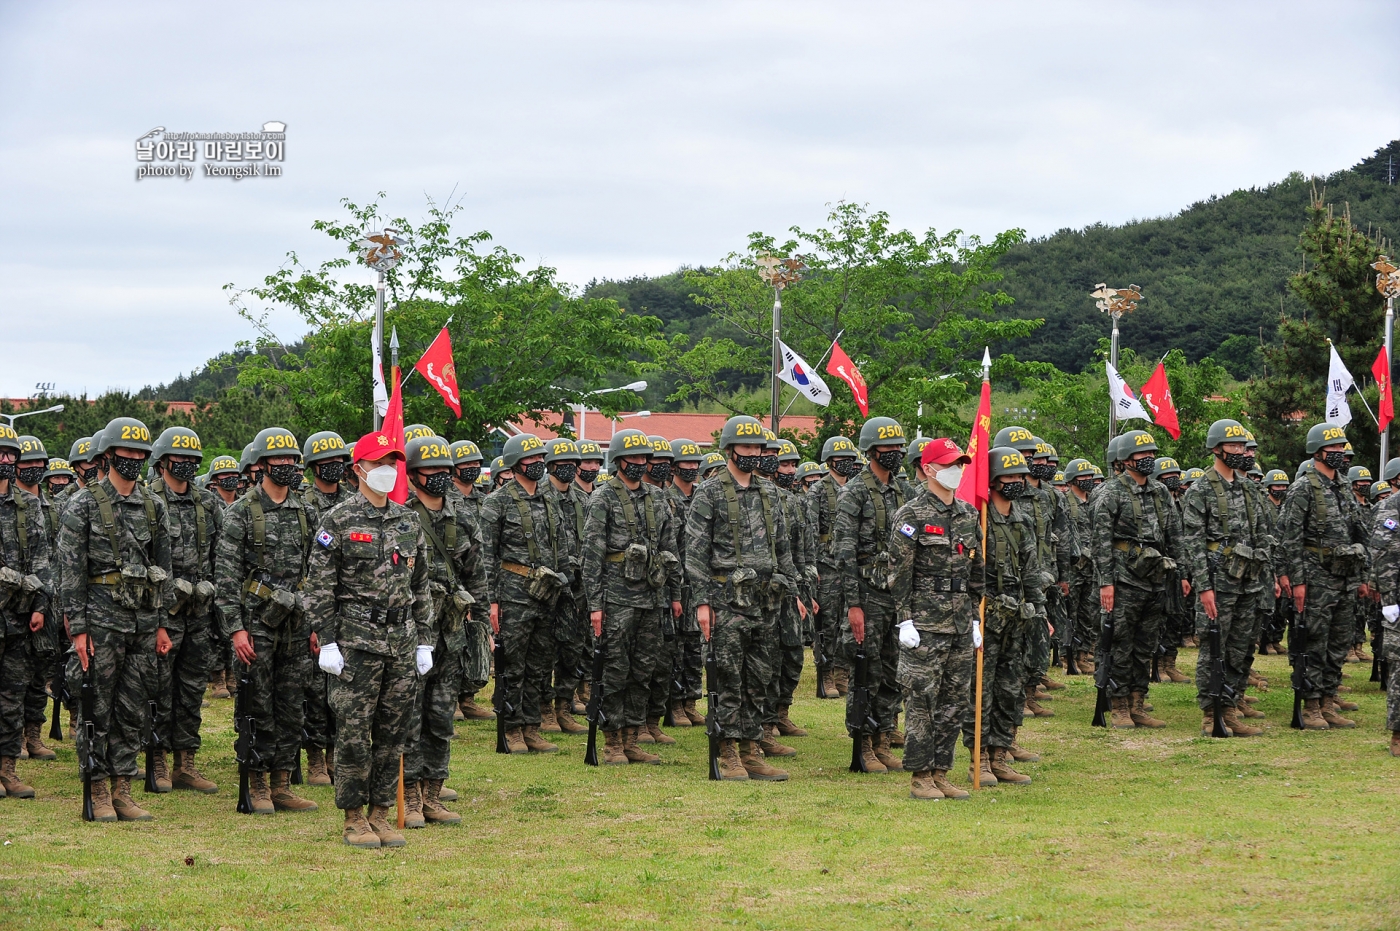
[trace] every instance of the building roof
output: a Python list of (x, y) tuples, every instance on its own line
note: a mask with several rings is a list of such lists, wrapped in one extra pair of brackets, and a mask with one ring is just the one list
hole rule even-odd
[[(704, 448), (710, 446), (730, 415), (725, 414), (652, 412), (645, 417), (631, 416), (636, 412), (622, 412), (618, 421), (596, 411), (589, 411), (582, 421), (583, 434), (575, 438), (593, 440), (606, 448), (610, 437), (616, 430), (632, 428), (643, 430), (650, 435), (659, 435), (668, 439), (691, 438)], [(558, 413), (546, 412), (538, 420), (522, 417), (506, 425), (505, 432), (509, 435), (532, 433), (546, 440), (559, 436), (563, 418)], [(782, 427), (816, 435), (817, 431), (817, 417), (808, 415), (792, 415), (782, 418)], [(576, 413), (569, 416), (577, 433), (580, 418)]]

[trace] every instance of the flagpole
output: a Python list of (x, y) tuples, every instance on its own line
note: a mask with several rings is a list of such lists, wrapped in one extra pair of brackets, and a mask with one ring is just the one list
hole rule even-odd
[(976, 649), (974, 723), (974, 738), (972, 764), (973, 777), (971, 781), (971, 789), (974, 793), (980, 789), (981, 775), (983, 679), (984, 665), (986, 586), (985, 570), (986, 560), (987, 505), (984, 501), (980, 511), (980, 524), (982, 543), (983, 571), (983, 593), (979, 602), (979, 635), (984, 647)]
[[(377, 348), (382, 356), (383, 325), (384, 321), (385, 272), (381, 270), (377, 274), (377, 279), (375, 287), (375, 319), (374, 330), (378, 344)], [(382, 426), (382, 418), (376, 405), (372, 403), (374, 431), (379, 431)]]
[[(1388, 370), (1387, 375), (1387, 389), (1393, 384), (1388, 380), (1394, 372), (1393, 357), (1394, 305), (1394, 296), (1387, 296), (1384, 332), (1384, 343)], [(1380, 431), (1380, 462), (1376, 475), (1384, 475), (1385, 467), (1389, 459), (1388, 424), (1386, 428)]]
[[(844, 332), (844, 327), (833, 340), (817, 363), (813, 367), (813, 372), (819, 372), (823, 363), (830, 355), (832, 350)], [(801, 393), (799, 392), (792, 397), (784, 409), (782, 415), (786, 416), (789, 410)]]
[(780, 401), (780, 383), (779, 374), (781, 370), (780, 345), (781, 288), (774, 284), (774, 302), (772, 314), (772, 343), (771, 347), (772, 361), (771, 414), (771, 428), (774, 434), (778, 434), (780, 419), (779, 405)]

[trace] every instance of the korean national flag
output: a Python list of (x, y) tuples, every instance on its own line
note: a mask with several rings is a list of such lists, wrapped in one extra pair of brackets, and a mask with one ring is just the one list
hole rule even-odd
[(777, 374), (780, 379), (795, 388), (810, 400), (819, 405), (826, 406), (830, 403), (832, 396), (830, 390), (822, 379), (800, 356), (784, 343), (779, 342), (783, 369)]

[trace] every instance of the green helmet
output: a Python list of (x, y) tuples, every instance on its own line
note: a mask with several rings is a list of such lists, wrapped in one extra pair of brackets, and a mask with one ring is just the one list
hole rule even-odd
[[(1046, 449), (1044, 455), (1051, 464), (1058, 464), (1060, 460), (1055, 446), (1042, 440), (1042, 442)], [(1038, 450), (1037, 454), (1038, 458), (1041, 454)]]
[(469, 440), (461, 440), (451, 444), (452, 457), (455, 465), (460, 465), (467, 463), (484, 461), (484, 457), (477, 444)]
[(797, 462), (801, 461), (801, 455), (794, 443), (787, 439), (780, 439), (780, 446), (778, 452), (778, 459), (779, 463), (788, 461)]
[(1360, 482), (1365, 483), (1369, 483), (1373, 481), (1373, 477), (1371, 471), (1366, 466), (1353, 466), (1348, 470), (1347, 477), (1348, 481), (1353, 484)]
[(1396, 477), (1400, 475), (1400, 457), (1396, 457), (1387, 461), (1383, 469), (1382, 480), (1393, 482)]
[(1108, 464), (1110, 468), (1120, 459), (1119, 454), (1119, 450), (1121, 443), (1122, 435), (1111, 438), (1107, 445), (1107, 454)]
[(1213, 450), (1222, 443), (1231, 442), (1246, 442), (1252, 437), (1244, 426), (1234, 419), (1220, 419), (1213, 422), (1207, 431), (1204, 445), (1207, 450)]
[(818, 477), (824, 474), (825, 470), (823, 466), (815, 462), (809, 461), (805, 461), (799, 464), (797, 471), (797, 482), (803, 482), (814, 476)]
[(49, 458), (43, 443), (38, 437), (30, 435), (19, 435), (18, 439), (20, 446), (20, 451), (18, 462), (46, 462)]
[(594, 460), (602, 462), (606, 461), (606, 457), (600, 445), (596, 441), (581, 440), (576, 443), (582, 461)]
[(1257, 476), (1259, 480), (1262, 480), (1263, 474), (1262, 470), (1261, 470), (1256, 467), (1247, 470), (1246, 475), (1252, 478)]
[(824, 444), (821, 453), (820, 459), (824, 464), (834, 457), (855, 456), (857, 451), (855, 444), (849, 438), (842, 436), (834, 436), (827, 439)]
[(1291, 481), (1285, 471), (1280, 469), (1272, 469), (1267, 472), (1262, 483), (1268, 486), (1279, 484), (1290, 485)]
[(498, 456), (492, 461), (491, 470), (493, 474), (497, 473), (501, 471), (509, 470), (510, 467), (506, 465), (505, 461), (503, 456)]
[(1257, 449), (1259, 445), (1257, 440), (1251, 431), (1246, 430), (1246, 435), (1245, 444), (1247, 450), (1253, 450)]
[(76, 478), (76, 474), (69, 464), (68, 461), (60, 458), (50, 458), (48, 462), (46, 470), (42, 476), (45, 480), (53, 476), (62, 475)]
[(214, 458), (208, 470), (207, 475), (213, 477), (223, 474), (236, 474), (240, 472), (239, 464), (237, 460), (230, 456), (222, 455)]
[(1002, 476), (1024, 474), (1029, 475), (1029, 467), (1021, 452), (1009, 446), (997, 446), (990, 450), (989, 454), (990, 458), (989, 479), (995, 479)]
[(1315, 460), (1310, 458), (1300, 463), (1295, 473), (1295, 480), (1308, 472), (1315, 470)]
[(522, 459), (536, 455), (543, 455), (545, 449), (544, 442), (534, 434), (523, 433), (510, 437), (504, 444), (500, 458), (507, 469), (513, 469)]
[(322, 431), (313, 434), (308, 437), (302, 449), (303, 459), (307, 466), (326, 460), (350, 457), (351, 451), (346, 445), (342, 437), (334, 431)]
[(1347, 458), (1349, 459), (1354, 458), (1355, 452), (1351, 442), (1347, 441), (1344, 447), (1344, 452)]
[(906, 453), (905, 463), (911, 474), (916, 467), (920, 465), (921, 457), (924, 446), (929, 442), (931, 438), (920, 437), (913, 440), (909, 443)]
[(436, 433), (434, 429), (424, 424), (412, 424), (404, 427), (405, 442), (418, 438), (435, 436)]
[(240, 457), (239, 466), (240, 473), (248, 471), (257, 462), (253, 455), (253, 444), (250, 442), (244, 449)]
[(653, 454), (650, 437), (642, 431), (635, 429), (627, 429), (619, 431), (612, 436), (609, 446), (609, 467), (623, 456), (644, 456), (650, 458)]
[(765, 430), (760, 422), (752, 417), (740, 415), (733, 417), (726, 421), (720, 435), (719, 446), (721, 450), (726, 450), (734, 445), (747, 444), (766, 446)]
[(1369, 500), (1377, 500), (1383, 495), (1388, 494), (1391, 490), (1391, 485), (1387, 481), (1382, 480), (1374, 482), (1370, 487), (1369, 492)]
[(1015, 449), (1025, 455), (1032, 454), (1039, 440), (1025, 427), (1014, 426), (1005, 427), (998, 431), (992, 443), (992, 447), (1009, 447)]
[(1306, 439), (1306, 451), (1310, 456), (1327, 445), (1346, 444), (1347, 440), (1344, 428), (1334, 423), (1325, 422), (1316, 424), (1309, 429)]
[(151, 457), (154, 462), (167, 455), (176, 455), (191, 456), (202, 462), (203, 458), (202, 444), (196, 432), (189, 428), (180, 426), (171, 426), (162, 432), (152, 446)]
[(692, 440), (684, 438), (679, 438), (671, 441), (671, 446), (675, 456), (676, 464), (687, 463), (701, 463), (705, 458), (705, 454), (699, 445)]
[(261, 430), (255, 437), (251, 445), (252, 461), (257, 462), (264, 458), (285, 456), (289, 455), (301, 460), (301, 448), (293, 433), (285, 428), (279, 427), (271, 427)]
[(710, 452), (705, 454), (704, 462), (702, 466), (702, 475), (706, 475), (716, 469), (725, 467), (726, 461), (724, 455), (718, 452)]
[(901, 425), (894, 418), (884, 417), (874, 417), (867, 420), (862, 427), (859, 435), (858, 446), (860, 451), (866, 452), (874, 446), (889, 445), (905, 446), (905, 435)]
[(453, 465), (450, 445), (445, 439), (433, 435), (421, 436), (408, 440), (405, 449), (406, 464), (408, 469), (417, 469), (441, 467), (451, 469)]
[(1153, 437), (1147, 430), (1132, 430), (1123, 434), (1120, 440), (1119, 453), (1120, 459), (1127, 460), (1138, 453), (1143, 451), (1158, 452), (1158, 448)]
[(776, 454), (781, 444), (781, 439), (770, 429), (764, 428), (765, 452)]
[(1185, 472), (1182, 479), (1183, 484), (1188, 485), (1205, 476), (1204, 470), (1200, 468), (1192, 468)]
[(675, 459), (675, 455), (674, 450), (670, 441), (659, 435), (652, 435), (648, 437), (652, 447), (652, 454), (654, 459), (662, 459), (672, 461)]
[(1073, 482), (1079, 479), (1095, 477), (1100, 475), (1098, 468), (1087, 459), (1077, 458), (1066, 464), (1063, 474), (1066, 482)]
[(545, 446), (545, 461), (546, 465), (559, 461), (580, 461), (581, 457), (577, 446), (574, 441), (564, 437), (560, 437), (548, 441)]
[(109, 422), (102, 432), (98, 444), (97, 453), (104, 453), (114, 446), (150, 453), (152, 449), (151, 435), (146, 425), (137, 419), (128, 417), (118, 417)]
[(1176, 474), (1180, 474), (1182, 470), (1176, 460), (1170, 457), (1157, 457), (1154, 464), (1154, 469), (1151, 477), (1155, 479), (1160, 479), (1163, 475)]
[(89, 436), (76, 439), (71, 446), (68, 461), (71, 465), (90, 461), (97, 456), (95, 437)]

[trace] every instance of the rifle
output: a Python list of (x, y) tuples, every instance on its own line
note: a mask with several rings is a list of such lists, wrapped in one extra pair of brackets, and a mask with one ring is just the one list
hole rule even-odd
[(1303, 703), (1303, 693), (1312, 687), (1307, 672), (1306, 630), (1296, 609), (1289, 618), (1288, 645), (1289, 662), (1292, 667), (1290, 683), (1294, 693), (1293, 713), (1290, 725), (1293, 729), (1304, 729), (1301, 714)]
[(829, 697), (824, 686), (825, 672), (829, 662), (822, 645), (823, 630), (820, 626), (815, 628), (812, 645), (813, 659), (816, 675), (816, 698), (825, 699)]
[(702, 645), (705, 653), (706, 703), (706, 728), (708, 739), (708, 752), (709, 780), (719, 782), (722, 778), (719, 767), (719, 756), (720, 734), (718, 718), (718, 680), (717, 661), (711, 639), (705, 639)]
[(1109, 693), (1116, 685), (1112, 675), (1112, 667), (1115, 631), (1115, 623), (1111, 613), (1105, 611), (1103, 619), (1100, 639), (1103, 645), (1103, 654), (1102, 661), (1095, 669), (1096, 701), (1091, 727), (1108, 727), (1104, 714), (1110, 710), (1111, 705)]
[(1075, 636), (1077, 625), (1077, 619), (1071, 615), (1066, 619), (1064, 638), (1065, 642), (1064, 649), (1066, 675), (1081, 675), (1075, 656), (1078, 641)]
[(249, 783), (251, 769), (262, 762), (256, 746), (256, 724), (252, 713), (248, 710), (251, 688), (250, 682), (251, 664), (245, 664), (239, 679), (239, 687), (235, 702), (234, 726), (237, 736), (235, 742), (235, 758), (239, 765), (239, 793), (236, 810), (243, 814), (253, 814)]
[(509, 754), (509, 750), (505, 736), (506, 728), (504, 719), (507, 712), (514, 710), (506, 698), (505, 687), (503, 679), (505, 661), (503, 640), (498, 634), (494, 648), (495, 689), (493, 695), (493, 704), (496, 716), (496, 728), (497, 734), (496, 753), (501, 754)]
[[(72, 707), (72, 695), (68, 684), (66, 669), (66, 651), (60, 648), (56, 653), (52, 684), (52, 690), (54, 701), (54, 706), (50, 730), (48, 735), (50, 739), (60, 741), (64, 739), (61, 721), (61, 713), (64, 707)], [(61, 635), (58, 643), (63, 644)]]
[(160, 730), (156, 722), (158, 711), (156, 700), (149, 700), (148, 705), (148, 712), (147, 735), (145, 757), (144, 792), (154, 794), (159, 792), (156, 779), (154, 762), (157, 753), (164, 754), (161, 745)]
[(306, 728), (306, 719), (309, 712), (309, 702), (304, 698), (302, 703), (303, 707), (303, 722), (301, 730), (301, 741), (296, 750), (295, 765), (290, 777), (290, 784), (299, 785), (303, 784), (303, 775), (301, 762), (302, 748), (310, 744), (310, 736)]
[(86, 752), (80, 761), (83, 783), (83, 804), (82, 817), (84, 821), (95, 821), (91, 790), (91, 785), (97, 762), (94, 748), (95, 740), (95, 726), (94, 721), (96, 700), (95, 687), (92, 678), (93, 660), (91, 656), (80, 687), (80, 708)]
[(1387, 665), (1383, 658), (1383, 635), (1381, 605), (1376, 603), (1372, 624), (1372, 639), (1373, 663), (1369, 682), (1387, 683), (1389, 679)]
[(1221, 648), (1221, 634), (1218, 618), (1209, 621), (1207, 635), (1212, 655), (1212, 661), (1207, 694), (1212, 699), (1213, 737), (1221, 738), (1231, 736), (1225, 726), (1223, 715), (1224, 700), (1229, 695), (1233, 696), (1233, 690), (1225, 680), (1224, 660)]
[(868, 662), (863, 644), (858, 644), (855, 657), (855, 674), (854, 681), (849, 691), (850, 702), (847, 718), (847, 725), (851, 732), (852, 740), (852, 756), (849, 768), (851, 772), (866, 772), (864, 758), (861, 752), (862, 737), (878, 732), (878, 722), (873, 719), (873, 711), (868, 681), (869, 677)]
[(666, 727), (676, 727), (674, 716), (675, 696), (684, 696), (685, 690), (683, 679), (682, 660), (682, 641), (678, 635), (674, 644), (673, 660), (671, 670), (670, 694), (673, 700), (667, 700), (663, 717), (663, 722)]
[(602, 686), (605, 661), (603, 637), (596, 637), (594, 645), (590, 695), (586, 715), (589, 725), (587, 742), (584, 760), (585, 765), (598, 767), (597, 742), (598, 729), (607, 723), (602, 709), (603, 691)]

